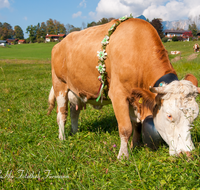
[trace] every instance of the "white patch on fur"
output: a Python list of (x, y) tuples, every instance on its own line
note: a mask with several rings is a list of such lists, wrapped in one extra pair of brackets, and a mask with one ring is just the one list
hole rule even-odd
[(92, 105), (94, 105), (92, 106), (96, 109), (101, 109), (102, 106), (106, 105), (111, 104), (111, 101), (109, 100), (103, 100), (103, 102), (99, 101), (100, 102), (95, 102), (97, 101), (92, 99), (90, 100), (86, 100), (88, 99), (84, 96), (85, 97), (80, 97), (76, 95), (73, 91), (69, 90), (68, 94), (68, 98), (70, 102), (76, 105), (81, 106), (79, 105), (88, 103)]
[(71, 91), (69, 91), (68, 94), (68, 100), (75, 105), (80, 105), (81, 101), (79, 97), (74, 93)]
[(122, 155), (124, 158), (124, 156), (128, 158), (129, 154), (128, 153), (127, 141), (126, 140), (127, 138), (122, 136), (120, 137), (121, 139), (121, 144), (118, 156), (116, 157), (119, 159), (121, 159)]
[(49, 103), (51, 103), (52, 99), (53, 101), (55, 96), (54, 92), (53, 85), (50, 91), (49, 98)]
[(129, 114), (131, 121), (139, 123), (140, 121), (140, 115), (137, 111), (137, 108), (130, 105), (129, 106)]
[(57, 100), (58, 111), (57, 116), (57, 122), (59, 126), (59, 139), (64, 140), (65, 138), (64, 130), (65, 120), (65, 115), (61, 113), (60, 109), (64, 107), (66, 103), (66, 100), (63, 94), (61, 93), (63, 92), (59, 92), (59, 96), (56, 98)]
[(57, 117), (57, 122), (59, 126), (59, 139), (61, 140), (65, 140), (65, 136), (64, 123), (65, 122), (62, 118), (62, 116), (61, 112), (58, 112)]
[(66, 102), (66, 100), (62, 93), (63, 92), (59, 92), (59, 96), (56, 98), (57, 100), (58, 107), (60, 108), (64, 107), (64, 106)]

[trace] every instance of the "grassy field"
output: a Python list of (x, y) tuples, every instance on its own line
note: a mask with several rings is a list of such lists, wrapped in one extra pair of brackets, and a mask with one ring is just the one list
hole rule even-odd
[[(134, 150), (129, 150), (130, 157), (129, 160), (116, 160), (120, 145), (120, 141), (115, 116), (111, 105), (103, 107), (100, 111), (94, 110), (91, 106), (87, 106), (87, 109), (81, 112), (79, 122), (79, 131), (75, 136), (70, 136), (70, 120), (69, 116), (66, 125), (66, 140), (62, 142), (58, 138), (58, 128), (56, 120), (56, 112), (55, 108), (50, 116), (46, 116), (48, 105), (47, 101), (51, 85), (51, 68), (50, 64), (20, 64), (20, 62), (25, 63), (24, 60), (41, 60), (50, 59), (50, 54), (53, 44), (29, 44), (25, 45), (17, 45), (10, 48), (0, 48), (0, 162), (0, 189), (113, 189), (163, 189), (200, 190), (200, 116), (195, 120), (192, 132), (192, 138), (196, 148), (192, 153), (192, 159), (188, 159), (183, 155), (179, 157), (169, 156), (167, 146), (160, 147), (156, 152), (146, 147), (135, 148)], [(200, 56), (193, 60), (187, 61), (188, 56), (193, 54), (192, 46), (194, 42), (172, 42), (164, 44), (168, 52), (178, 50), (182, 51), (182, 59), (177, 62), (172, 63), (179, 76), (181, 80), (187, 72), (195, 75), (200, 83)], [(200, 95), (196, 98), (200, 107)], [(8, 63), (7, 59), (15, 59)], [(172, 60), (175, 56), (169, 55)]]
[(29, 44), (11, 45), (4, 48), (0, 47), (0, 60), (3, 59), (12, 59), (29, 60), (50, 60), (51, 58), (51, 50), (56, 43), (39, 43), (41, 44), (35, 43), (31, 43), (33, 44)]

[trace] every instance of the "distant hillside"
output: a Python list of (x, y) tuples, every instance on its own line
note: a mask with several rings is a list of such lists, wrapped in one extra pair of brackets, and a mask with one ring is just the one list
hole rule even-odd
[[(181, 29), (188, 30), (188, 29), (190, 22), (189, 20), (177, 20), (175, 21), (164, 21), (162, 22), (163, 26), (163, 30), (170, 29), (177, 29), (177, 28)], [(200, 29), (200, 23), (197, 24), (198, 29)]]

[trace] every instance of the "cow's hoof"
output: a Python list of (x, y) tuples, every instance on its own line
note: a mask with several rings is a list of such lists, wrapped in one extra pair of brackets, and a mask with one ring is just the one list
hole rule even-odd
[(129, 156), (128, 151), (124, 153), (125, 152), (120, 151), (117, 157), (117, 159), (121, 160), (122, 159), (128, 159)]
[(65, 140), (65, 136), (59, 135), (59, 139), (61, 140)]

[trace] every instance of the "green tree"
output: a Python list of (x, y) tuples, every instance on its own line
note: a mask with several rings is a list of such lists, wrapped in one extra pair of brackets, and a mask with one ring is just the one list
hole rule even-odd
[(47, 33), (50, 34), (55, 34), (55, 30), (54, 23), (52, 19), (49, 19), (49, 21), (48, 19), (46, 23), (47, 27)]
[(44, 40), (45, 38), (45, 37), (47, 34), (47, 27), (45, 23), (46, 22), (42, 22), (40, 28), (41, 35)]
[(94, 26), (98, 25), (97, 24), (94, 20), (93, 22), (87, 24), (87, 26), (88, 28)]
[(60, 24), (59, 29), (59, 34), (66, 34), (66, 29), (64, 25), (65, 24)]
[(66, 30), (67, 34), (68, 34), (74, 31), (80, 31), (82, 29), (78, 27), (74, 27), (73, 25), (67, 24), (66, 26)]
[(178, 41), (178, 37), (177, 36), (173, 36), (172, 39), (172, 41), (175, 41), (173, 42)]
[(147, 17), (146, 21), (150, 23), (150, 21)]
[(26, 32), (27, 33), (29, 33), (29, 39), (31, 43), (35, 42), (36, 38), (37, 28), (37, 26), (36, 26), (31, 25), (27, 27)]
[(168, 37), (163, 37), (162, 40), (162, 42), (168, 42)]
[(5, 22), (5, 23), (2, 24), (1, 22), (0, 27), (0, 38), (1, 40), (5, 40), (9, 38), (13, 38), (14, 36), (14, 30), (13, 30), (11, 25)]
[(20, 39), (24, 39), (24, 35), (23, 31), (20, 26), (16, 25), (14, 28), (15, 36), (15, 38)]
[(71, 32), (76, 31), (80, 31), (82, 29), (78, 27), (74, 27), (74, 28), (69, 31)]
[(105, 24), (115, 19), (116, 18), (111, 17), (109, 18), (103, 18), (97, 22), (93, 21), (93, 22), (87, 24), (87, 27), (92, 27), (93, 26)]
[(162, 20), (163, 19), (155, 18), (157, 19), (154, 18), (150, 23), (152, 24), (157, 31), (161, 39), (164, 37), (163, 31)]
[(59, 21), (50, 19), (48, 21), (47, 19), (46, 25), (47, 29), (46, 29), (48, 34), (66, 34), (66, 29), (63, 23), (62, 25)]
[(189, 24), (189, 26), (188, 31), (189, 29), (192, 33), (194, 37), (195, 36), (196, 38), (197, 34), (197, 30), (198, 30), (195, 22), (191, 23), (193, 24)]
[(109, 22), (107, 18), (102, 18), (101, 20), (97, 22), (97, 25), (100, 25), (105, 24)]

